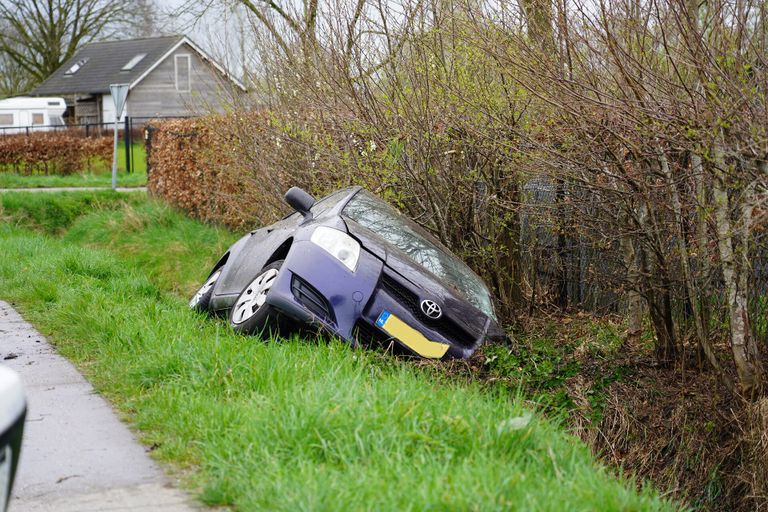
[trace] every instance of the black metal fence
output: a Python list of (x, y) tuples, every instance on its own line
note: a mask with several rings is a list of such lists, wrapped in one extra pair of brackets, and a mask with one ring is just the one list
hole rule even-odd
[[(115, 125), (113, 121), (106, 123), (89, 123), (54, 125), (41, 125), (0, 127), (0, 136), (9, 135), (23, 135), (30, 136), (41, 133), (59, 133), (63, 132), (74, 133), (84, 137), (94, 137), (112, 135)], [(189, 118), (193, 116), (163, 116), (143, 117), (125, 116), (124, 120), (118, 123), (118, 138), (124, 141), (125, 160), (126, 172), (131, 173), (135, 168), (136, 157), (134, 147), (134, 142), (143, 143), (144, 128), (152, 121)]]
[[(616, 242), (609, 246), (599, 246), (582, 236), (557, 229), (556, 220), (551, 214), (558, 188), (547, 180), (532, 180), (525, 184), (521, 215), (520, 243), (522, 268), (532, 286), (550, 297), (542, 297), (540, 301), (557, 303), (561, 306), (602, 313), (614, 313), (623, 314), (626, 310), (626, 295), (616, 287), (612, 276), (627, 276), (620, 248)], [(752, 335), (768, 346), (768, 229), (759, 226), (750, 242), (749, 253), (750, 275), (748, 304), (750, 315)], [(674, 316), (682, 325), (692, 329), (692, 305), (679, 276), (672, 276), (671, 291)], [(711, 311), (725, 311), (727, 302), (726, 292), (718, 271), (713, 270), (707, 275), (697, 277), (707, 282)], [(727, 324), (723, 317), (715, 315), (710, 321), (710, 329), (725, 329)], [(672, 238), (668, 241), (670, 253), (670, 262), (675, 265), (679, 264), (674, 255), (677, 240)], [(694, 269), (699, 262), (693, 256), (689, 262)], [(714, 249), (709, 258), (718, 258)]]

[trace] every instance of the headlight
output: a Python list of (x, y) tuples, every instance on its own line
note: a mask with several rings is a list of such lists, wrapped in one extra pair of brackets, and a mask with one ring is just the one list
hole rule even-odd
[(311, 235), (311, 241), (332, 255), (336, 258), (352, 271), (355, 270), (359, 257), (360, 251), (360, 244), (344, 232), (329, 227), (319, 226)]

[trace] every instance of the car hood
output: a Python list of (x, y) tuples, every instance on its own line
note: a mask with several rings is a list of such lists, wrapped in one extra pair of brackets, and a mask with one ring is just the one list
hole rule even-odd
[(471, 332), (479, 334), (485, 332), (490, 320), (495, 332), (495, 321), (487, 316), (464, 297), (462, 293), (448, 282), (434, 274), (414, 261), (401, 251), (370, 230), (349, 219), (345, 218), (346, 225), (351, 235), (358, 239), (362, 247), (385, 262), (385, 266), (409, 283), (417, 290), (420, 300), (428, 299), (436, 301), (443, 308), (443, 313), (464, 327)]

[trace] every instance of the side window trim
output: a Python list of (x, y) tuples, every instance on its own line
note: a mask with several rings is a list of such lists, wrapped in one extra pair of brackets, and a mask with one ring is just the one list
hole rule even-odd
[[(191, 92), (191, 54), (178, 54), (174, 55), (175, 87), (178, 92)], [(179, 76), (180, 70), (179, 63), (181, 59), (186, 59), (186, 67), (185, 88), (180, 88), (180, 74)]]

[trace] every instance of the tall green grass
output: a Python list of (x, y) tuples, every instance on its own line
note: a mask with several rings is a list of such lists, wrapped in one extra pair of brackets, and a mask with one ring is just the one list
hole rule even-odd
[(186, 282), (199, 282), (234, 235), (192, 222), (157, 202), (112, 202), (91, 212), (84, 207), (73, 220), (62, 224), (13, 222), (23, 210), (5, 205), (5, 223), (0, 226), (0, 298), (13, 301), (27, 318), (48, 335), (62, 353), (77, 363), (98, 389), (118, 406), (159, 458), (187, 471), (189, 483), (207, 504), (233, 505), (239, 510), (645, 510), (672, 509), (649, 488), (636, 491), (631, 481), (616, 478), (593, 461), (587, 448), (551, 422), (524, 408), (519, 398), (500, 391), (490, 392), (472, 384), (451, 382), (410, 364), (374, 352), (355, 350), (341, 343), (302, 339), (262, 341), (233, 334), (223, 322), (205, 318), (186, 309)]
[(49, 234), (59, 234), (72, 227), (74, 222), (84, 216), (102, 216), (113, 210), (129, 208), (136, 205), (146, 204), (146, 196), (139, 194), (127, 194), (108, 191), (83, 192), (64, 192), (52, 194), (13, 192), (0, 194), (0, 221), (8, 224), (37, 230)]

